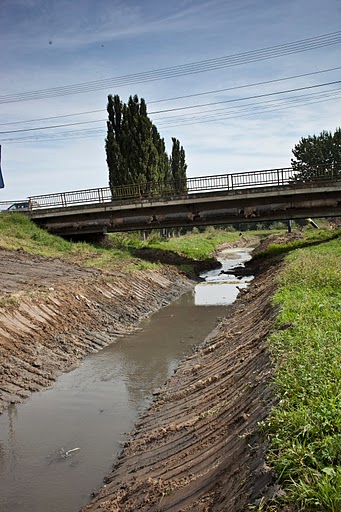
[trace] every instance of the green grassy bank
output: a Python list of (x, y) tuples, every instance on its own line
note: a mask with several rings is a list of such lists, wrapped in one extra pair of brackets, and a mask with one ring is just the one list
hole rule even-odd
[[(179, 255), (195, 261), (201, 261), (212, 257), (220, 244), (234, 242), (239, 239), (239, 232), (229, 232), (223, 229), (208, 228), (202, 233), (190, 233), (177, 237), (163, 239), (156, 231), (151, 233), (144, 241), (139, 233), (119, 234), (110, 234), (104, 247), (81, 242), (77, 243), (70, 242), (39, 228), (25, 216), (21, 214), (0, 214), (0, 247), (10, 250), (16, 250), (21, 249), (30, 254), (40, 255), (46, 257), (59, 258), (70, 263), (75, 263), (85, 266), (109, 270), (118, 266), (128, 271), (152, 266), (154, 265), (135, 256), (135, 251), (144, 248), (173, 252)], [(255, 232), (242, 234), (246, 238), (255, 237)], [(264, 236), (267, 232), (259, 232), (257, 236)]]
[(341, 240), (340, 236), (333, 240), (309, 247), (292, 251), (286, 257), (286, 266), (279, 279), (279, 288), (273, 300), (280, 308), (276, 330), (269, 339), (269, 344), (275, 366), (275, 387), (279, 403), (263, 426), (269, 438), (269, 459), (286, 494), (273, 503), (260, 505), (259, 510), (276, 511), (285, 510), (324, 511), (341, 512)]

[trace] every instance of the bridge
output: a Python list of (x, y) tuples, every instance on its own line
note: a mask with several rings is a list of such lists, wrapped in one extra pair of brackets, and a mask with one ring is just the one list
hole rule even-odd
[(249, 222), (253, 222), (341, 216), (341, 172), (333, 166), (316, 166), (312, 171), (308, 181), (299, 181), (293, 168), (284, 168), (191, 178), (178, 183), (140, 184), (124, 185), (113, 189), (105, 188), (82, 190), (29, 197), (30, 206), (28, 214), (35, 223), (51, 232), (64, 236), (72, 236), (136, 230), (144, 230), (190, 226), (222, 225)]

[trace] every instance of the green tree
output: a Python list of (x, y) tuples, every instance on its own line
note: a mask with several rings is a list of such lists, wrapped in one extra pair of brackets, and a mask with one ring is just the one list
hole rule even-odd
[[(176, 163), (172, 164), (173, 159), (168, 157), (164, 140), (160, 135), (157, 129), (148, 116), (146, 103), (144, 99), (139, 100), (138, 95), (130, 96), (127, 104), (122, 103), (118, 95), (109, 95), (107, 106), (108, 117), (107, 126), (107, 136), (105, 141), (106, 157), (109, 173), (109, 185), (114, 195), (116, 186), (138, 184), (141, 191), (147, 194), (159, 194), (169, 190), (172, 180), (186, 179), (186, 172), (185, 153), (178, 140), (172, 139), (177, 143)], [(182, 189), (177, 191), (182, 191), (186, 189), (185, 182), (183, 182)]]
[(341, 176), (341, 128), (337, 128), (334, 134), (332, 132), (324, 131), (317, 136), (315, 135), (301, 138), (298, 144), (297, 143), (292, 151), (295, 158), (291, 160), (292, 167), (297, 173), (295, 179), (302, 181), (310, 181), (318, 178), (316, 177)]
[(123, 152), (123, 134), (122, 130), (123, 114), (123, 105), (118, 95), (112, 97), (111, 94), (108, 98), (107, 110), (108, 114), (107, 129), (107, 137), (105, 141), (106, 157), (109, 173), (109, 185), (111, 189), (119, 185), (126, 183), (128, 178), (127, 174), (128, 172), (124, 153)]
[(179, 193), (187, 191), (186, 178), (187, 165), (185, 159), (185, 152), (178, 139), (172, 137), (172, 141), (173, 145), (172, 148), (172, 152), (170, 161), (171, 165), (171, 175), (174, 186), (175, 191)]

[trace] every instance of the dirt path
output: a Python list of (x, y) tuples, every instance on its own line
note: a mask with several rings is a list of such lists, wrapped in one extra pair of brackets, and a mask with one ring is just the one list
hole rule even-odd
[(106, 483), (88, 506), (83, 508), (82, 512), (179, 511), (208, 512), (223, 511), (234, 512), (248, 510), (248, 504), (261, 495), (271, 494), (272, 475), (263, 460), (264, 443), (257, 429), (257, 422), (265, 418), (273, 404), (274, 399), (271, 390), (271, 369), (264, 339), (272, 328), (275, 315), (270, 299), (275, 289), (274, 276), (278, 270), (279, 265), (266, 269), (254, 282), (251, 288), (236, 303), (233, 314), (223, 322), (197, 352), (183, 363), (162, 389), (125, 446), (118, 462)]

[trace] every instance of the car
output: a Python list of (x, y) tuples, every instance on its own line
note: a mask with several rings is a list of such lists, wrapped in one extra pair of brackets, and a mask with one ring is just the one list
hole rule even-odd
[(13, 211), (20, 211), (18, 212), (28, 211), (29, 209), (29, 202), (17, 202), (19, 203), (14, 203), (6, 210)]
[(20, 202), (17, 202), (10, 205), (7, 209), (3, 210), (0, 211), (3, 212), (25, 212), (29, 211), (29, 201), (24, 201)]

